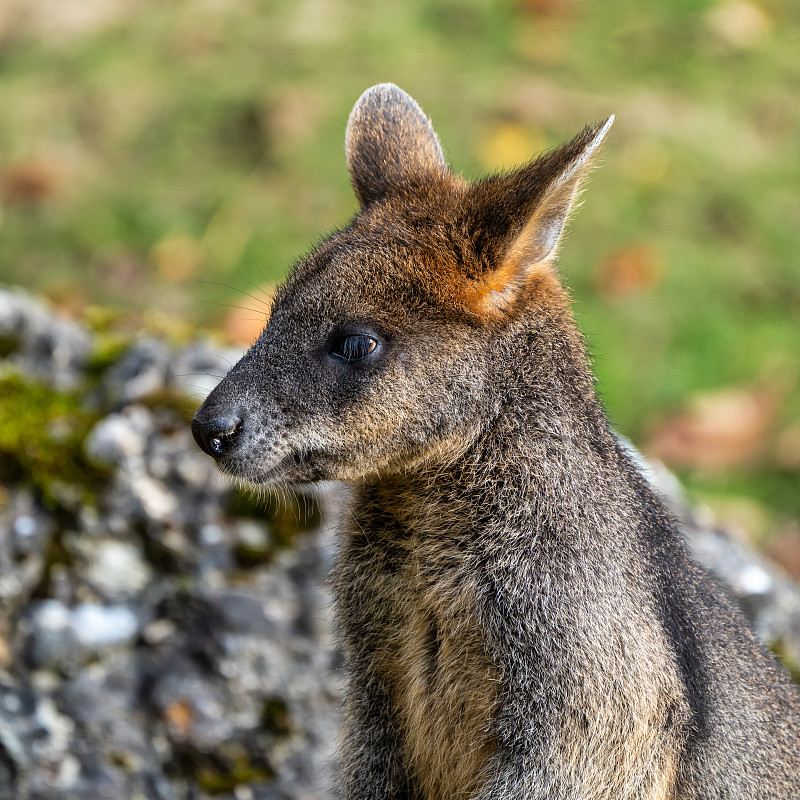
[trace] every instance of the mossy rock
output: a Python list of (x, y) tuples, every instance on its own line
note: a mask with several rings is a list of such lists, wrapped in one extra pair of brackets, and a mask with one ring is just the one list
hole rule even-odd
[(0, 372), (0, 395), (4, 399), (0, 406), (0, 481), (11, 484), (25, 484), (33, 486), (48, 506), (73, 508), (82, 503), (91, 503), (93, 495), (108, 480), (108, 472), (87, 459), (83, 449), (83, 441), (100, 416), (99, 412), (87, 408), (80, 395), (56, 390), (26, 378), (14, 371)]

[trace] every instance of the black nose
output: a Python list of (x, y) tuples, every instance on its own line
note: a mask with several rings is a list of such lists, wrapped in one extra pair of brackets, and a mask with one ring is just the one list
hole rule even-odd
[(209, 420), (200, 419), (198, 413), (192, 421), (192, 432), (195, 440), (202, 450), (213, 457), (218, 458), (233, 447), (243, 422), (240, 417), (234, 415), (228, 416), (217, 416)]

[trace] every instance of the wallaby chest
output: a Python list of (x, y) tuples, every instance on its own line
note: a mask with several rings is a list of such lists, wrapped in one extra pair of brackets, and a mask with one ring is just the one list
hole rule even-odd
[(359, 550), (360, 565), (353, 568), (371, 575), (370, 586), (373, 595), (364, 613), (374, 614), (373, 624), (382, 629), (371, 654), (375, 668), (388, 689), (400, 731), (402, 752), (415, 784), (427, 800), (474, 796), (482, 782), (487, 761), (493, 751), (492, 726), (498, 699), (499, 678), (490, 658), (478, 615), (476, 574), (463, 542), (396, 523), (380, 528), (381, 522), (366, 520), (360, 524), (373, 544)]
[[(357, 517), (359, 547), (344, 551), (348, 574), (365, 576), (366, 600), (360, 605), (366, 619), (356, 620), (352, 630), (376, 632), (369, 658), (389, 692), (406, 766), (425, 800), (475, 796), (487, 779), (490, 760), (498, 745), (496, 740), (498, 714), (516, 690), (508, 684), (510, 674), (521, 669), (521, 663), (497, 663), (489, 651), (491, 635), (486, 622), (494, 611), (487, 603), (487, 573), (493, 569), (492, 558), (465, 534), (457, 534), (465, 520), (448, 519), (444, 513), (409, 516), (415, 523), (404, 525), (384, 509), (380, 515)], [(518, 571), (533, 604), (548, 606), (538, 621), (545, 653), (529, 652), (537, 667), (529, 674), (527, 691), (542, 698), (550, 712), (535, 723), (551, 732), (541, 740), (560, 776), (550, 788), (560, 793), (567, 786), (579, 787), (585, 795), (609, 800), (620, 797), (656, 800), (668, 796), (676, 775), (674, 728), (666, 722), (675, 701), (658, 634), (646, 627), (639, 630), (640, 652), (634, 653), (620, 643), (620, 632), (580, 619), (569, 598), (551, 598), (523, 568)], [(566, 624), (572, 631), (569, 657), (553, 663), (553, 654), (566, 650), (557, 630)], [(634, 663), (661, 676), (658, 680), (644, 682)], [(607, 598), (606, 618), (613, 613), (613, 598)]]

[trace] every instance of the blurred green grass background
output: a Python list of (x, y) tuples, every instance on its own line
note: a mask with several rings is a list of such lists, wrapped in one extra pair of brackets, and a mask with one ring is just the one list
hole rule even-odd
[(431, 116), (453, 167), (469, 177), (514, 165), (613, 112), (618, 119), (561, 252), (561, 271), (573, 290), (578, 320), (589, 338), (602, 394), (615, 425), (647, 451), (664, 459), (725, 524), (740, 525), (800, 575), (800, 122), (800, 5), (794, 0), (670, 0), (656, 4), (622, 0), (409, 0), (377, 4), (354, 0), (88, 0), (4, 0), (0, 15), (0, 280), (47, 296), (66, 313), (92, 317), (92, 306), (113, 306), (138, 325), (201, 325), (235, 341), (254, 337), (263, 318), (257, 298), (327, 231), (344, 224), (356, 210), (344, 164), (343, 135), (348, 112), (363, 89), (379, 81), (394, 81), (414, 96)]

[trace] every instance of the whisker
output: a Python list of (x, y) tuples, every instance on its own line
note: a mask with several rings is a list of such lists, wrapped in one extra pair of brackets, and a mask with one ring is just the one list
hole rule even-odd
[[(267, 298), (263, 298), (235, 286), (219, 282), (211, 281), (203, 281), (201, 284), (221, 287), (244, 295), (252, 299), (261, 306), (267, 313), (271, 308), (271, 303)], [(248, 280), (248, 281), (257, 291), (260, 288)]]

